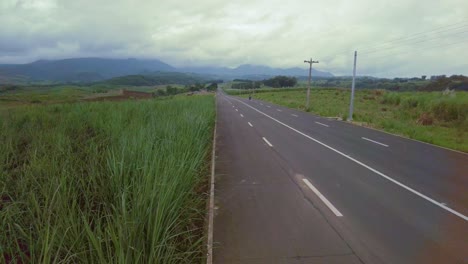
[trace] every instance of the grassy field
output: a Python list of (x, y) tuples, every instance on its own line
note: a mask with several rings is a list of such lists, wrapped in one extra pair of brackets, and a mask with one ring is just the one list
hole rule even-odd
[[(29, 85), (16, 86), (15, 89), (3, 91), (0, 88), (0, 109), (10, 108), (14, 108), (21, 105), (42, 104), (70, 103), (82, 100), (90, 100), (94, 98), (103, 98), (117, 96), (122, 88), (128, 91), (137, 91), (149, 93), (155, 93), (159, 90), (166, 91), (167, 85), (141, 86), (127, 86), (94, 84), (86, 86), (68, 85), (45, 85), (41, 86), (35, 85), (27, 86)], [(180, 92), (184, 91), (184, 86), (180, 85), (169, 85), (175, 88)]]
[(203, 225), (206, 201), (205, 190), (215, 112), (213, 95), (200, 96), (179, 96), (172, 99), (155, 99), (138, 101), (82, 103), (21, 106), (0, 110), (0, 208), (0, 262), (25, 263), (197, 263), (203, 260)]
[[(462, 151), (468, 152), (468, 92), (458, 92), (446, 94), (442, 92), (392, 92), (381, 90), (357, 90), (355, 97), (355, 109), (353, 117), (355, 122), (365, 125), (426, 142)], [(311, 112), (328, 117), (339, 117), (346, 120), (348, 115), (350, 94), (349, 90), (339, 89), (311, 89)], [(270, 89), (257, 92), (252, 96), (256, 98), (299, 110), (305, 110), (306, 89), (302, 89), (273, 91)], [(248, 97), (247, 92), (240, 96)], [(232, 94), (240, 93), (227, 90)]]

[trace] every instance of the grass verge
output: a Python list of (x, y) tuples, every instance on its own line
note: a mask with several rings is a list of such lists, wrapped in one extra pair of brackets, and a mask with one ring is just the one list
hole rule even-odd
[(201, 194), (206, 183), (207, 159), (211, 143), (215, 112), (213, 96), (193, 96), (162, 100), (86, 103), (18, 107), (3, 111), (0, 116), (0, 237), (0, 262), (55, 263), (193, 263), (203, 260), (203, 223), (205, 215), (206, 195)]

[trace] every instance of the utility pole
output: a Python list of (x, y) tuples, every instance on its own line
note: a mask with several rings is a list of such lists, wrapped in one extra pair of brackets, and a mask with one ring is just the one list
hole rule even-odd
[(315, 63), (319, 63), (319, 61), (313, 61), (312, 58), (308, 61), (309, 60), (304, 60), (304, 63), (308, 63), (310, 64), (309, 71), (308, 85), (307, 94), (306, 107), (306, 111), (310, 110), (309, 109), (310, 101), (310, 96), (311, 82), (312, 64)]
[(351, 93), (350, 104), (349, 115), (347, 119), (348, 121), (352, 121), (353, 119), (353, 105), (355, 89), (355, 81), (356, 69), (357, 51), (355, 51), (354, 54), (354, 62), (353, 73)]

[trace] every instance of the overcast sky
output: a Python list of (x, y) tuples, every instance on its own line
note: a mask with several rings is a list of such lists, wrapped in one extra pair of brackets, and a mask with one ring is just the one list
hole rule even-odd
[(52, 59), (76, 57), (137, 58), (157, 58), (175, 66), (202, 66), (211, 65), (233, 67), (243, 64), (260, 64), (278, 67), (308, 67), (302, 61), (310, 57), (321, 62), (313, 65), (318, 69), (331, 72), (338, 75), (352, 75), (352, 50), (358, 49), (358, 74), (380, 76), (413, 76), (439, 74), (468, 74), (468, 1), (464, 0), (296, 0), (244, 0), (240, 1), (206, 0), (181, 1), (175, 0), (0, 0), (0, 63), (25, 63), (40, 59)]

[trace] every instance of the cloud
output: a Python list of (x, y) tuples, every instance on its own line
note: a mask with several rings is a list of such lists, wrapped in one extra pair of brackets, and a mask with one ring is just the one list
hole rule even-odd
[[(215, 65), (233, 67), (246, 63), (271, 65), (277, 67), (304, 67), (303, 60), (311, 57), (321, 62), (315, 67), (338, 74), (351, 75), (352, 51), (358, 49), (358, 73), (362, 75), (395, 76), (415, 76), (425, 74), (468, 74), (468, 67), (463, 55), (468, 39), (468, 3), (463, 0), (446, 0), (442, 5), (434, 1), (422, 3), (416, 0), (330, 0), (326, 1), (296, 0), (285, 1), (273, 0), (264, 1), (252, 0), (231, 1), (205, 0), (191, 1), (95, 0), (1, 0), (0, 5), (0, 63), (22, 63), (40, 59), (51, 59), (94, 56), (98, 57), (141, 58), (158, 58), (177, 66)], [(412, 35), (413, 39), (400, 39)]]

